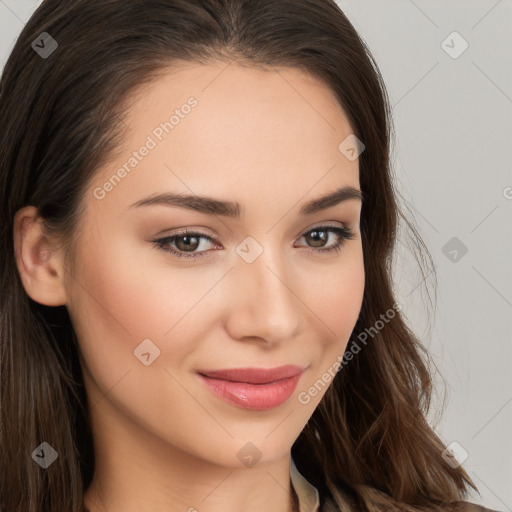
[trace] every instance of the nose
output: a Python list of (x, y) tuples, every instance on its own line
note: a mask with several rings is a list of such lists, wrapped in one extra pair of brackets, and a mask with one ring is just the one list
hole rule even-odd
[(235, 268), (230, 272), (229, 288), (226, 308), (228, 312), (226, 328), (233, 339), (239, 339), (256, 338), (272, 345), (293, 339), (297, 334), (300, 323), (300, 314), (301, 300), (294, 288), (293, 276), (287, 272), (282, 258), (275, 257), (266, 249), (254, 262), (248, 263), (241, 258), (235, 263)]

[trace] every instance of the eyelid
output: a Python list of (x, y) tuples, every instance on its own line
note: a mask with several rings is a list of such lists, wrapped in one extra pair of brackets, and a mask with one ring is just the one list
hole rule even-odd
[[(344, 223), (338, 224), (327, 221), (301, 232), (299, 238), (303, 237), (316, 230), (324, 231), (330, 233), (334, 233), (338, 236), (338, 240), (334, 245), (324, 248), (304, 247), (303, 251), (316, 256), (321, 256), (341, 251), (347, 241), (356, 238), (357, 232)], [(216, 238), (196, 230), (195, 232), (193, 228), (182, 228), (180, 231), (165, 237), (157, 239), (153, 241), (155, 247), (175, 257), (193, 262), (198, 259), (208, 257), (211, 251), (205, 250), (197, 252), (190, 252), (171, 249), (166, 249), (165, 246), (171, 243), (174, 243), (174, 239), (188, 235), (201, 239), (205, 239), (215, 244)]]
[[(218, 243), (216, 236), (212, 231), (204, 227), (186, 227), (182, 228), (176, 228), (175, 230), (165, 230), (160, 233), (167, 233), (154, 235), (158, 238), (161, 239), (187, 235), (187, 234), (200, 236), (209, 240), (209, 241)], [(342, 228), (350, 231), (354, 231), (350, 227), (349, 223), (337, 221), (323, 221), (315, 224), (305, 230), (301, 230), (296, 237), (300, 237), (305, 235), (316, 229), (321, 228), (333, 227), (334, 228)]]

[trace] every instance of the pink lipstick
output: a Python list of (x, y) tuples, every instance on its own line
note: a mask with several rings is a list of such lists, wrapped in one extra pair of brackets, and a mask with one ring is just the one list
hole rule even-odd
[(305, 368), (295, 365), (286, 365), (281, 367), (271, 368), (242, 368), (218, 370), (201, 370), (197, 372), (208, 388), (222, 398), (233, 404), (243, 408), (254, 410), (265, 410), (279, 406), (289, 399), (296, 387)]

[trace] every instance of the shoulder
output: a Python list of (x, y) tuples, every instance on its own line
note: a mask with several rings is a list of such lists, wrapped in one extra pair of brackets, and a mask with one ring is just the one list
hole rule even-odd
[[(340, 510), (344, 512), (360, 512), (360, 508), (356, 505), (354, 501), (346, 496), (342, 504), (339, 500), (334, 500), (330, 498), (326, 500), (323, 507), (318, 511), (325, 512), (339, 512)], [(462, 502), (457, 502), (446, 508), (445, 508), (443, 512), (503, 512), (472, 503), (471, 502), (461, 501)], [(401, 504), (391, 505), (381, 505), (376, 509), (384, 512), (420, 512), (416, 507), (412, 508), (402, 503)]]
[[(331, 496), (326, 499), (323, 507), (319, 508), (319, 512), (336, 512), (340, 511), (347, 512), (360, 512), (360, 508), (353, 493), (346, 490), (337, 485), (329, 485), (331, 492)], [(416, 512), (425, 511), (425, 508), (419, 508), (406, 503), (390, 501), (390, 497), (382, 492), (372, 488), (365, 488), (372, 491), (367, 496), (374, 505), (374, 510), (385, 512)], [(503, 512), (472, 503), (468, 501), (455, 501), (444, 507), (432, 507), (432, 512)]]
[(450, 512), (501, 512), (494, 509), (492, 509), (466, 501), (460, 501), (453, 504), (453, 508), (450, 508)]

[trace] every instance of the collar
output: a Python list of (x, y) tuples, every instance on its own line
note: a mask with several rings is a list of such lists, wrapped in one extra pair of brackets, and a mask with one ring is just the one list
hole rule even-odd
[(290, 453), (291, 483), (299, 499), (299, 507), (301, 512), (318, 512), (320, 503), (318, 490), (309, 482), (306, 479), (298, 470)]

